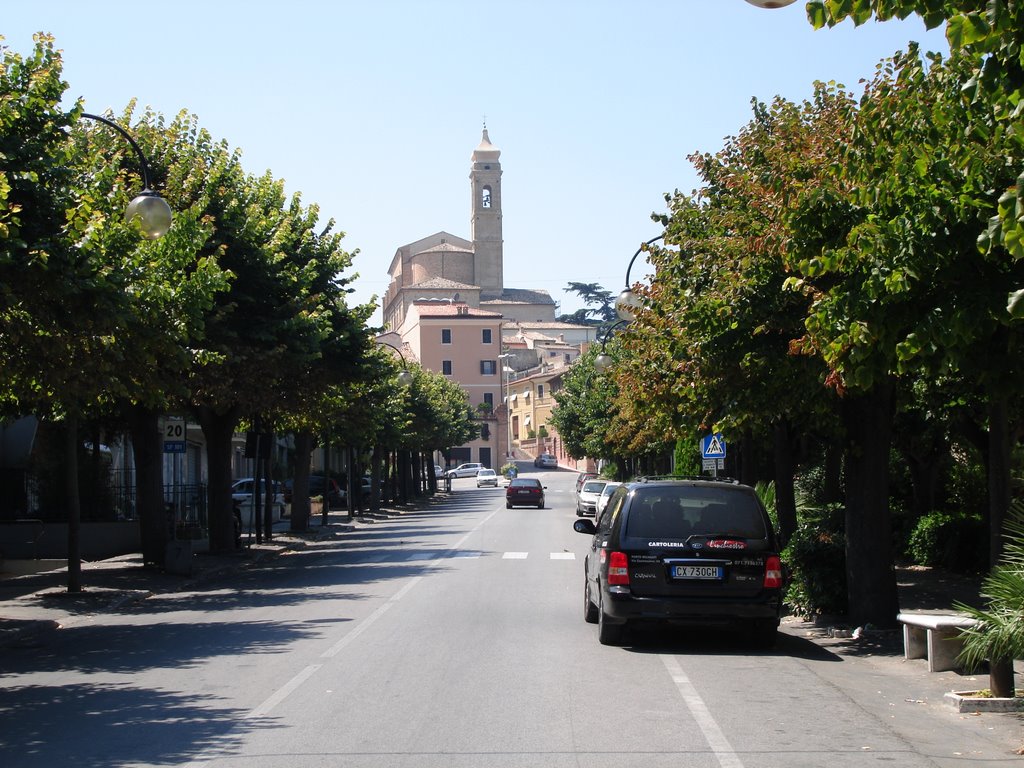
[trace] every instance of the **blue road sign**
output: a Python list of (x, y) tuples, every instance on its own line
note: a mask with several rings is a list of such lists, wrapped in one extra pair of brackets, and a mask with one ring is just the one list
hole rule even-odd
[(702, 459), (724, 459), (726, 456), (726, 441), (721, 433), (716, 433), (702, 438), (701, 447)]

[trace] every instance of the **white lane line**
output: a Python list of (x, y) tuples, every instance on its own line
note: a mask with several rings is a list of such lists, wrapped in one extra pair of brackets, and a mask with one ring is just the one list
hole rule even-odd
[(744, 768), (742, 763), (700, 696), (675, 657), (667, 655), (659, 655), (671, 676), (685, 703), (722, 768)]
[(529, 552), (504, 552), (502, 559), (527, 559)]
[(250, 719), (266, 716), (271, 710), (285, 699), (310, 677), (320, 669), (322, 665), (311, 665), (306, 667), (257, 707), (245, 716)]
[(575, 553), (569, 552), (553, 552), (549, 554), (551, 560), (575, 560)]

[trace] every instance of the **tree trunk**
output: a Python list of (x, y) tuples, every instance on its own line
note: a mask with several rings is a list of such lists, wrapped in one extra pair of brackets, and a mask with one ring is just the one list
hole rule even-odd
[(163, 493), (163, 456), (161, 435), (159, 427), (159, 416), (156, 411), (138, 405), (130, 407), (128, 415), (135, 466), (135, 485), (136, 507), (140, 522), (141, 543), (143, 562), (163, 567), (170, 533)]
[(215, 553), (233, 551), (235, 547), (233, 504), (231, 492), (231, 473), (232, 439), (239, 420), (236, 407), (221, 415), (204, 405), (195, 409), (197, 418), (207, 443), (208, 489), (208, 519), (211, 551)]
[(830, 441), (825, 447), (825, 468), (822, 495), (822, 502), (828, 504), (841, 502), (843, 498), (842, 486), (843, 452), (841, 447)]
[(295, 457), (295, 466), (293, 478), (290, 529), (294, 532), (303, 532), (309, 529), (310, 517), (309, 471), (314, 443), (313, 434), (306, 432), (301, 432), (294, 435)]
[(780, 530), (780, 544), (783, 548), (794, 534), (798, 524), (796, 508), (794, 480), (794, 460), (788, 420), (780, 417), (773, 425), (774, 463), (774, 475), (777, 516)]
[[(1003, 395), (991, 395), (989, 401), (988, 480), (989, 502), (989, 543), (990, 567), (995, 566), (1000, 560), (1003, 550), (1003, 525), (1012, 499), (1011, 480), (1011, 455), (1007, 398)], [(1010, 698), (1014, 696), (1013, 659), (990, 659), (990, 688), (995, 697)]]
[(373, 448), (371, 459), (371, 490), (369, 502), (369, 510), (372, 512), (379, 512), (381, 505), (382, 479), (383, 475), (382, 470), (382, 466), (384, 458), (384, 454), (378, 445)]
[(78, 477), (78, 417), (69, 413), (65, 418), (65, 485), (68, 523), (67, 558), (67, 592), (78, 593), (82, 591), (80, 538), (81, 534), (81, 512)]
[(846, 567), (848, 583), (848, 614), (851, 622), (860, 625), (869, 623), (882, 627), (895, 627), (898, 610), (898, 598), (893, 562), (890, 512), (888, 502), (888, 466), (892, 419), (891, 411), (893, 384), (885, 383), (862, 395), (850, 397), (844, 405), (848, 440), (846, 491)]

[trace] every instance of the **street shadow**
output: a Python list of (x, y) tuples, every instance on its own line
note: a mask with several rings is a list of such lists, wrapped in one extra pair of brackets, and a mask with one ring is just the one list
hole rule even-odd
[(744, 632), (719, 628), (687, 628), (651, 625), (628, 628), (624, 648), (633, 653), (715, 656), (743, 656), (786, 657), (816, 661), (841, 662), (842, 656), (823, 648), (811, 640), (779, 631), (774, 648), (764, 649), (754, 647)]
[(223, 706), (219, 697), (191, 692), (184, 694), (120, 684), (27, 685), (0, 690), (0, 715), (4, 723), (0, 738), (0, 761), (9, 766), (49, 768), (69, 764), (91, 768), (144, 765), (177, 765), (238, 749), (252, 731), (276, 726), (273, 720), (246, 718), (244, 710)]
[[(74, 624), (46, 635), (34, 644), (5, 651), (1, 676), (58, 670), (73, 670), (85, 673), (133, 674), (153, 669), (191, 669), (210, 659), (227, 657), (246, 660), (265, 654), (288, 653), (296, 641), (319, 636), (317, 627), (302, 622), (255, 622), (251, 621), (169, 622), (157, 620), (143, 624)], [(0, 701), (6, 696), (6, 689), (0, 689)]]

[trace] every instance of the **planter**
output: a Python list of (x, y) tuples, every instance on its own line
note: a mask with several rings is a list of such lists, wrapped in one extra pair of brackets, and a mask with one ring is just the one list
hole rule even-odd
[(1018, 696), (1011, 698), (998, 698), (981, 695), (979, 691), (962, 691), (945, 693), (945, 700), (950, 703), (961, 713), (981, 713), (985, 712), (1012, 713), (1024, 711), (1024, 697)]

